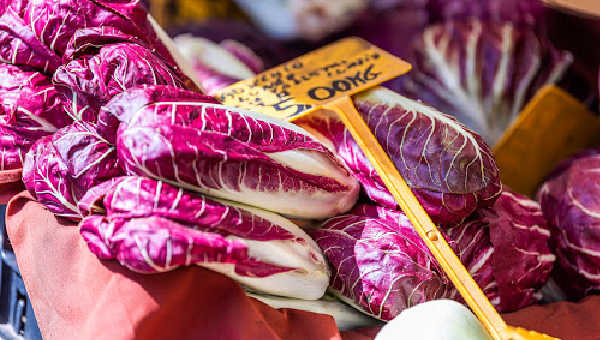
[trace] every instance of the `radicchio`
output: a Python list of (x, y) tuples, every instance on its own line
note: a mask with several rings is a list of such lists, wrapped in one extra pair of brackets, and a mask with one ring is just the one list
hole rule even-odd
[(55, 132), (59, 129), (71, 123), (72, 119), (65, 113), (64, 104), (51, 82), (45, 75), (34, 71), (28, 71), (13, 65), (0, 63), (0, 123), (16, 133), (24, 139), (34, 141), (41, 137)]
[(38, 201), (58, 216), (76, 219), (81, 217), (77, 205), (88, 189), (112, 177), (119, 176), (122, 172), (118, 166), (115, 147), (106, 142), (101, 136), (97, 134), (95, 126), (84, 122), (75, 122), (51, 135), (41, 138), (34, 144), (26, 155), (23, 170), (23, 180), (26, 187)]
[(135, 36), (145, 41), (147, 45), (156, 50), (164, 58), (172, 62), (171, 56), (157, 35), (148, 19), (147, 12), (143, 7), (140, 0), (80, 0), (76, 1), (68, 0), (28, 0), (26, 1), (12, 1), (10, 6), (34, 32), (40, 42), (61, 56), (65, 53), (68, 44), (77, 30), (93, 27), (108, 27), (117, 29)]
[(116, 95), (105, 105), (101, 108), (98, 118), (98, 132), (111, 143), (116, 144), (117, 132), (120, 125), (123, 129), (137, 112), (146, 106), (155, 103), (161, 102), (178, 101), (220, 104), (215, 98), (197, 92), (191, 91), (176, 87), (161, 85), (145, 85), (132, 88)]
[(445, 230), (447, 237), (456, 243), (455, 250), (461, 261), (498, 311), (507, 313), (541, 301), (541, 295), (539, 291), (549, 278), (555, 259), (549, 248), (550, 231), (538, 203), (504, 188), (502, 193), (491, 207), (479, 210), (463, 224)]
[(539, 0), (479, 0), (475, 1), (467, 0), (427, 0), (427, 6), (429, 13), (431, 22), (441, 22), (456, 19), (463, 19), (473, 17), (486, 21), (501, 22), (510, 22), (517, 25), (540, 26), (544, 22), (545, 7), (543, 1)]
[(527, 101), (541, 86), (557, 82), (573, 60), (569, 52), (556, 50), (543, 36), (538, 36), (533, 29), (526, 27), (519, 27), (507, 22), (503, 23), (487, 22), (476, 19), (469, 20), (451, 21), (427, 27), (415, 41), (407, 59), (413, 66), (413, 71), (406, 76), (399, 78), (393, 83), (392, 87), (411, 97), (420, 99), (445, 113), (455, 116), (460, 121), (480, 134), (491, 144), (497, 142), (507, 128), (514, 120)]
[[(460, 296), (407, 218), (402, 212), (380, 207), (363, 205), (355, 207), (349, 214), (335, 217), (326, 221), (321, 229), (313, 231), (311, 235), (324, 252), (331, 265), (332, 274), (330, 289), (342, 299), (368, 314), (383, 320), (391, 320), (403, 310), (416, 304), (435, 299), (448, 298), (463, 301)], [(464, 223), (442, 231), (449, 244), (493, 305), (501, 312), (513, 311), (539, 301), (541, 297), (539, 291), (548, 278), (555, 258), (548, 249), (549, 232), (537, 203), (505, 189), (492, 207), (479, 210)]]
[(49, 73), (53, 73), (61, 63), (60, 57), (47, 47), (40, 42), (31, 29), (18, 15), (10, 6), (0, 17), (0, 62), (16, 65), (32, 67), (42, 72)]
[(149, 104), (129, 115), (131, 119), (119, 129), (117, 142), (119, 159), (127, 174), (151, 177), (179, 186), (213, 196), (259, 207), (290, 216), (305, 218), (326, 218), (349, 210), (356, 201), (358, 192), (358, 183), (331, 152), (304, 130), (292, 124), (255, 113), (215, 104), (186, 101), (166, 101)]
[(211, 95), (215, 95), (223, 88), (244, 79), (251, 78), (258, 72), (262, 71), (262, 61), (247, 48), (239, 43), (226, 42), (221, 46), (203, 38), (195, 37), (186, 34), (178, 36), (174, 40), (177, 47), (182, 54), (193, 68), (199, 81), (203, 92)]
[(552, 176), (543, 184), (538, 193), (538, 199), (541, 204), (544, 215), (552, 228), (552, 244), (553, 250), (557, 257), (557, 264), (552, 277), (570, 299), (579, 299), (586, 295), (600, 291), (600, 253), (598, 249), (600, 242), (600, 215), (598, 211), (600, 207), (600, 149), (591, 149), (564, 161), (559, 165)]
[[(481, 137), (466, 128), (453, 119), (432, 108), (406, 98), (384, 88), (377, 88), (354, 97), (355, 106), (420, 202), (435, 223), (449, 225), (460, 222), (474, 211), (478, 207), (492, 204), (501, 189), (496, 165), (492, 153)], [(397, 203), (349, 132), (335, 116), (323, 113), (324, 115), (298, 119), (297, 123), (325, 141), (344, 161), (347, 166), (359, 180), (370, 199), (381, 205), (395, 209)]]
[(324, 223), (321, 229), (312, 231), (311, 235), (324, 252), (331, 266), (332, 275), (329, 289), (342, 300), (370, 315), (382, 320), (391, 320), (405, 309), (429, 300), (455, 297), (457, 293), (439, 265), (406, 216), (401, 212), (373, 206), (359, 205), (348, 214), (331, 218)]
[(123, 265), (137, 272), (150, 273), (165, 272), (185, 265), (199, 265), (227, 275), (251, 289), (265, 293), (312, 300), (320, 298), (326, 289), (329, 276), (323, 254), (307, 234), (290, 221), (280, 216), (257, 209), (215, 201), (156, 180), (140, 177), (119, 177), (91, 189), (80, 202), (80, 207), (85, 216), (80, 225), (80, 231), (92, 252), (102, 259), (116, 259)]
[(57, 87), (63, 94), (68, 103), (71, 114), (79, 120), (94, 122), (101, 106), (107, 103), (109, 99), (126, 89), (141, 85), (166, 85), (180, 87), (184, 87), (183, 82), (171, 68), (159, 57), (143, 46), (130, 43), (118, 43), (102, 47), (96, 55), (87, 55), (69, 62), (58, 69), (54, 75), (53, 80)]
[(30, 69), (26, 70), (13, 65), (0, 63), (0, 130), (1, 134), (0, 143), (0, 170), (10, 170), (22, 168), (23, 157), (35, 140), (39, 138), (53, 133), (72, 122), (71, 118), (65, 113), (63, 103), (51, 82), (46, 76)]

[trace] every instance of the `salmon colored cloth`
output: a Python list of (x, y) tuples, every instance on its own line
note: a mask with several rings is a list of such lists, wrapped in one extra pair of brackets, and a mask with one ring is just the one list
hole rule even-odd
[[(80, 236), (76, 225), (66, 220), (60, 220), (32, 199), (26, 191), (12, 198), (7, 209), (7, 230), (44, 340), (131, 340), (136, 339), (271, 340), (372, 340), (379, 329), (370, 328), (339, 333), (331, 316), (290, 309), (277, 310), (246, 296), (238, 284), (222, 275), (197, 267), (182, 268), (168, 273), (149, 275), (133, 273), (113, 261), (99, 261), (89, 250)], [(600, 297), (590, 297), (580, 304), (558, 303), (540, 307), (532, 307), (504, 316), (510, 324), (546, 332), (566, 340), (600, 340)]]

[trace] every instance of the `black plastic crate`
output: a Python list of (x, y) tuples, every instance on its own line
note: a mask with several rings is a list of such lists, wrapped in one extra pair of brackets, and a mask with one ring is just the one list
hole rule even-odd
[(5, 205), (0, 205), (0, 256), (1, 260), (0, 271), (0, 340), (40, 340), (42, 339), (32, 307), (30, 302), (21, 276), (19, 272), (15, 256), (13, 252), (6, 234), (5, 223)]

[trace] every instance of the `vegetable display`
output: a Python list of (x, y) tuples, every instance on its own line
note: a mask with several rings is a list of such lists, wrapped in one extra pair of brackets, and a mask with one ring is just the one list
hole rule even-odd
[(600, 255), (598, 251), (600, 236), (599, 216), (597, 212), (600, 206), (598, 197), (600, 192), (598, 173), (600, 168), (600, 149), (591, 149), (566, 160), (559, 164), (554, 173), (541, 187), (538, 193), (538, 199), (542, 207), (544, 215), (552, 228), (552, 243), (553, 250), (557, 257), (557, 263), (553, 276), (554, 281), (559, 285), (569, 298), (576, 299), (600, 290)]
[[(471, 214), (478, 207), (491, 205), (501, 190), (496, 164), (490, 149), (480, 137), (452, 118), (432, 108), (404, 97), (384, 88), (378, 88), (360, 94), (354, 97), (354, 102), (359, 112), (431, 218), (436, 223), (447, 225), (458, 223)], [(369, 198), (379, 204), (394, 209), (397, 204), (368, 160), (344, 126), (336, 117), (327, 114), (299, 119), (298, 124), (306, 128), (332, 147), (360, 181)]]
[(326, 218), (349, 210), (356, 201), (359, 187), (357, 182), (332, 153), (304, 130), (292, 124), (255, 113), (215, 104), (183, 101), (162, 101), (147, 105), (135, 112), (125, 126), (120, 128), (117, 141), (118, 158), (127, 174), (145, 176), (213, 196), (254, 206), (286, 215), (303, 218)]
[(391, 86), (407, 96), (420, 99), (424, 102), (435, 107), (443, 112), (454, 116), (468, 127), (481, 134), (489, 144), (495, 144), (526, 103), (541, 86), (557, 82), (571, 63), (572, 57), (569, 52), (556, 50), (545, 37), (539, 35), (531, 28), (513, 25), (509, 22), (500, 23), (483, 21), (476, 19), (467, 20), (448, 21), (427, 27), (416, 39), (407, 58), (415, 69), (405, 77), (400, 78)]
[[(393, 335), (396, 323), (408, 330), (416, 315), (436, 306), (449, 309), (443, 320), (480, 339), (486, 336), (469, 311), (452, 302), (426, 303), (441, 299), (465, 302), (343, 123), (333, 112), (322, 109), (291, 122), (221, 104), (214, 96), (225, 87), (263, 71), (289, 41), (257, 53), (239, 41), (222, 37), (213, 41), (184, 34), (172, 40), (147, 13), (140, 0), (16, 0), (0, 4), (0, 170), (22, 180), (34, 199), (78, 228), (90, 251), (100, 260), (114, 260), (135, 273), (159, 274), (187, 266), (200, 266), (230, 277), (259, 299), (278, 308), (292, 307), (331, 314), (342, 327), (366, 326), (396, 319), (379, 337)], [(263, 23), (276, 36), (311, 40), (338, 30), (358, 17), (355, 30), (392, 46), (392, 53), (405, 54), (414, 71), (388, 83), (393, 88), (375, 87), (351, 96), (354, 106), (427, 213), (488, 299), (499, 312), (510, 312), (541, 301), (541, 289), (551, 276), (570, 297), (577, 298), (600, 290), (600, 254), (596, 249), (600, 235), (596, 230), (600, 148), (566, 160), (539, 190), (538, 203), (503, 187), (490, 145), (496, 143), (532, 96), (544, 85), (558, 82), (572, 62), (571, 53), (554, 47), (544, 33), (544, 10), (536, 0), (515, 1), (483, 0), (472, 6), (465, 0), (395, 0), (323, 2), (294, 0), (282, 3), (288, 11)], [(270, 5), (239, 0), (255, 19)], [(367, 25), (374, 10), (386, 14), (379, 28)], [(286, 57), (312, 44), (306, 40), (283, 52)], [(302, 76), (307, 86), (312, 75), (333, 70), (336, 63)], [(376, 60), (380, 55), (375, 54), (351, 63), (352, 67)], [(407, 30), (379, 35), (400, 22)], [(451, 328), (449, 334), (459, 339), (464, 334)], [(237, 35), (251, 37), (245, 30)]]
[(135, 271), (150, 273), (169, 271), (183, 265), (200, 265), (229, 276), (251, 289), (270, 294), (306, 299), (319, 299), (323, 294), (328, 284), (328, 270), (321, 251), (308, 235), (290, 221), (278, 215), (257, 209), (213, 200), (158, 181), (141, 177), (119, 177), (90, 190), (79, 203), (85, 217), (80, 226), (80, 231), (93, 253), (102, 259), (116, 259), (123, 265)]

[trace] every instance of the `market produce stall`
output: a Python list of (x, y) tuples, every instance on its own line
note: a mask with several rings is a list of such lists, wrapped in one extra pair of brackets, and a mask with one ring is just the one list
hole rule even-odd
[[(598, 304), (595, 241), (595, 165), (600, 125), (591, 110), (596, 110), (597, 83), (580, 75), (590, 69), (577, 66), (577, 55), (555, 44), (549, 26), (554, 8), (536, 1), (503, 4), (502, 9), (489, 0), (468, 8), (461, 2), (396, 3), (356, 1), (300, 6), (293, 1), (278, 11), (298, 20), (283, 28), (273, 21), (263, 21), (263, 48), (243, 45), (250, 31), (235, 37), (179, 35), (172, 40), (138, 1), (9, 1), (0, 14), (1, 179), (0, 191), (7, 202), (7, 230), (17, 261), (44, 339), (135, 339), (158, 338), (257, 339), (369, 339), (409, 333), (416, 320), (431, 318), (428, 302), (455, 300), (439, 306), (439, 335), (478, 339), (541, 338), (594, 339), (594, 312), (578, 324), (567, 321)], [(296, 59), (290, 59), (348, 33), (365, 37), (369, 14), (387, 10), (398, 15), (427, 14), (420, 23), (391, 20), (400, 29), (413, 27), (407, 42), (379, 41), (381, 50), (361, 40), (346, 39)], [(265, 9), (240, 0), (238, 5), (256, 22)], [(530, 320), (568, 308), (538, 326)], [(534, 128), (565, 120), (551, 132)], [(517, 155), (536, 167), (522, 171)], [(409, 64), (383, 50), (403, 57)]]

